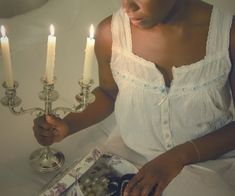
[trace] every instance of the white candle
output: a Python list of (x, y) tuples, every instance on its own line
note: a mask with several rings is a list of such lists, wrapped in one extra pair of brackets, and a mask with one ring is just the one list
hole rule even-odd
[(50, 25), (50, 35), (48, 36), (47, 51), (46, 69), (45, 78), (48, 84), (53, 84), (54, 80), (54, 75), (55, 59), (55, 54), (56, 42), (56, 38), (54, 34), (55, 33), (54, 26), (52, 25)]
[(91, 25), (90, 30), (90, 35), (87, 39), (85, 53), (84, 67), (83, 74), (83, 83), (85, 84), (89, 84), (90, 80), (91, 80), (92, 68), (93, 61), (94, 57), (94, 46), (95, 42), (94, 35), (94, 27), (95, 26)]
[(6, 32), (4, 26), (1, 26), (1, 32), (2, 36), (0, 40), (1, 40), (2, 54), (4, 69), (5, 81), (8, 88), (13, 88), (14, 86), (13, 76), (12, 69), (11, 59), (10, 52), (9, 41), (7, 35), (6, 37)]

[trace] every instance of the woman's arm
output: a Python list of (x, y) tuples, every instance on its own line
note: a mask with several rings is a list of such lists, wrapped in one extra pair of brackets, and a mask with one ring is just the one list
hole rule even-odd
[[(230, 151), (235, 149), (235, 122), (233, 121), (224, 127), (215, 131), (195, 140), (194, 141), (195, 146), (197, 149), (200, 155), (195, 154), (198, 156), (200, 156), (200, 161), (204, 161), (217, 158), (222, 155)], [(230, 57), (232, 64), (232, 68), (230, 74), (230, 80), (231, 90), (233, 98), (233, 102), (235, 103), (235, 18), (234, 18), (232, 27), (231, 31), (230, 42)], [(194, 163), (197, 159), (192, 157), (192, 155), (196, 153), (189, 152), (193, 150), (193, 148), (186, 148), (191, 144), (186, 142), (185, 146), (182, 145), (177, 148), (182, 148), (182, 155), (186, 165), (187, 164)]]
[[(33, 129), (36, 138), (41, 145), (49, 145), (55, 142), (59, 142), (66, 137), (74, 133), (97, 123), (103, 120), (113, 112), (114, 108), (114, 104), (118, 90), (117, 86), (112, 76), (110, 65), (111, 55), (112, 38), (111, 33), (111, 17), (108, 17), (100, 23), (97, 29), (96, 34), (96, 38), (95, 51), (98, 63), (99, 69), (99, 86), (93, 90), (96, 98), (94, 102), (89, 105), (83, 112), (79, 113), (71, 113), (67, 115), (64, 119), (60, 119), (52, 116), (41, 117), (34, 120), (34, 125)], [(51, 131), (51, 129), (56, 129), (56, 131)]]
[(111, 30), (111, 16), (101, 22), (98, 27), (96, 31), (96, 38), (95, 51), (98, 63), (99, 69), (99, 86), (92, 92), (95, 94), (96, 98), (95, 102), (89, 105), (84, 112), (80, 113), (71, 113), (63, 119), (68, 123), (70, 129), (70, 134), (85, 128), (96, 123), (100, 122), (112, 113), (114, 108), (114, 104), (118, 90), (117, 86), (114, 80), (112, 75), (110, 66), (111, 54), (112, 41)]

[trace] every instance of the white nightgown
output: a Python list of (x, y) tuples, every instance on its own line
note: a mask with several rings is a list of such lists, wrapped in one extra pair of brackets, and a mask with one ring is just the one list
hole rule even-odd
[[(107, 143), (108, 149), (127, 157), (134, 151), (141, 155), (148, 161), (177, 145), (202, 136), (211, 132), (221, 127), (234, 120), (234, 107), (228, 79), (229, 73), (231, 69), (231, 62), (229, 56), (229, 40), (232, 21), (232, 15), (221, 11), (217, 8), (213, 7), (207, 41), (205, 58), (193, 64), (181, 66), (177, 68), (173, 66), (173, 80), (169, 89), (166, 87), (163, 76), (160, 71), (156, 68), (155, 64), (136, 55), (132, 51), (132, 41), (130, 23), (128, 16), (122, 9), (113, 14), (111, 26), (112, 36), (113, 41), (112, 46), (112, 50), (111, 67), (113, 75), (119, 89), (115, 105), (115, 117), (117, 122), (117, 126), (120, 131), (119, 140), (111, 138)], [(232, 151), (220, 159), (192, 165), (184, 167), (182, 171), (168, 186), (163, 195), (166, 196), (235, 196), (235, 151)], [(123, 150), (125, 145), (132, 149), (133, 151)], [(139, 162), (135, 158), (131, 161)], [(124, 142), (121, 145), (121, 137)]]

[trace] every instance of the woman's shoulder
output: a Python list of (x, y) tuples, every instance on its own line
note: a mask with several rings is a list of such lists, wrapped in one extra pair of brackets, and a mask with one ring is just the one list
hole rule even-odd
[(212, 5), (205, 2), (199, 1), (197, 1), (192, 4), (191, 7), (190, 12), (190, 16), (191, 17), (187, 18), (195, 24), (208, 24), (210, 20), (212, 11), (213, 10), (213, 6)]
[(95, 36), (96, 42), (97, 44), (102, 46), (103, 47), (105, 45), (109, 45), (113, 42), (112, 41), (111, 24), (112, 16), (109, 16), (107, 17), (100, 22), (97, 27)]
[(111, 25), (112, 16), (108, 16), (99, 23), (96, 30), (95, 37), (96, 42), (95, 43), (95, 51), (97, 58), (98, 61), (100, 65), (110, 61), (111, 57), (112, 40)]
[(98, 25), (96, 32), (96, 36), (101, 36), (105, 34), (106, 35), (110, 33), (111, 33), (111, 25), (112, 15), (111, 15), (107, 17), (102, 20)]
[(105, 18), (99, 23), (97, 28), (95, 37), (96, 39), (96, 43), (97, 47), (101, 46), (103, 50), (104, 49), (106, 48), (106, 52), (111, 50), (112, 42), (113, 22), (112, 22), (117, 14), (120, 14), (122, 10), (120, 9), (116, 11), (116, 12), (109, 16)]
[(118, 18), (123, 18), (124, 16), (124, 12), (122, 8), (119, 8), (118, 10), (111, 15), (103, 19), (99, 24), (97, 28), (97, 32), (100, 33), (104, 34), (108, 36), (109, 35), (111, 35), (112, 21), (116, 20)]

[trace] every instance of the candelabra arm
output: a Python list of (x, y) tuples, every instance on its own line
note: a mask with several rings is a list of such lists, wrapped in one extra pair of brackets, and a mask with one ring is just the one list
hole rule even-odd
[(55, 116), (60, 116), (59, 113), (63, 113), (63, 115), (68, 114), (66, 113), (74, 112), (72, 108), (64, 107), (58, 107), (52, 110), (52, 114), (57, 115)]
[(81, 92), (75, 97), (78, 104), (73, 106), (72, 108), (66, 107), (58, 107), (53, 109), (52, 112), (54, 114), (58, 116), (60, 115), (58, 113), (62, 112), (65, 116), (65, 114), (71, 112), (76, 113), (80, 113), (84, 111), (87, 107), (87, 106), (95, 101), (95, 97), (90, 91), (91, 86), (92, 86), (94, 82), (92, 79), (88, 84), (84, 84), (83, 81), (83, 80), (82, 78), (79, 82), (79, 84), (81, 88)]
[(26, 114), (30, 113), (31, 115), (37, 112), (37, 116), (42, 116), (45, 112), (43, 109), (39, 108), (34, 108), (24, 109), (21, 107), (18, 111), (14, 108), (16, 107), (10, 107), (9, 105), (9, 109), (11, 113), (17, 116)]
[(80, 113), (84, 111), (88, 105), (88, 102), (87, 104), (85, 103), (81, 103), (78, 105), (73, 107), (73, 111), (77, 113)]
[(76, 99), (78, 103), (78, 105), (74, 106), (73, 109), (74, 111), (79, 113), (80, 112), (84, 111), (87, 107), (87, 106), (95, 101), (95, 97), (93, 93), (91, 91), (91, 87), (94, 83), (94, 81), (93, 80), (89, 80), (91, 81), (87, 84), (84, 84), (83, 80), (81, 79), (79, 82), (79, 84), (81, 88), (81, 92), (77, 95), (76, 94)]
[(71, 107), (73, 108), (65, 107), (59, 107), (55, 108), (52, 110), (52, 114), (56, 115), (57, 116), (61, 116), (58, 114), (62, 113), (64, 115), (71, 112), (75, 113), (79, 113), (83, 112), (86, 108), (86, 105), (81, 103), (79, 105), (75, 106)]
[(17, 89), (19, 85), (15, 80), (14, 85), (12, 88), (7, 87), (6, 83), (4, 81), (3, 86), (3, 87), (5, 90), (5, 95), (1, 100), (2, 105), (8, 107), (11, 113), (17, 116), (29, 113), (32, 114), (35, 112), (38, 112), (38, 114), (36, 115), (40, 116), (44, 114), (46, 112), (42, 109), (37, 107), (34, 108), (24, 109), (21, 107), (21, 108), (17, 110), (16, 107), (18, 107), (21, 103), (22, 102), (20, 98), (16, 95), (16, 89)]

